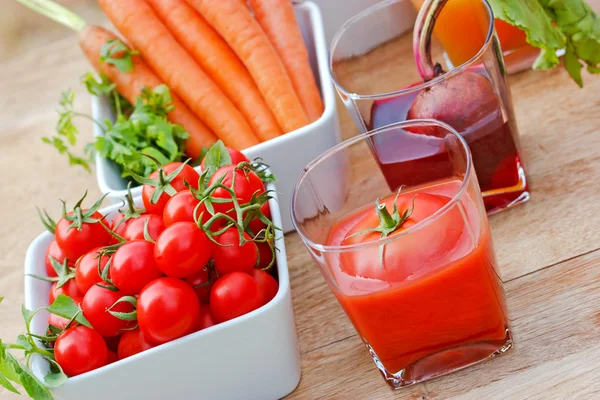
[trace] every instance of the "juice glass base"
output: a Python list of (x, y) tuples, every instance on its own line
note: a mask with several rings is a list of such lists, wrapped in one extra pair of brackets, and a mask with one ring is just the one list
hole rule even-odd
[(482, 362), (496, 357), (505, 353), (512, 348), (513, 344), (510, 330), (507, 326), (505, 339), (500, 340), (476, 342), (466, 344), (443, 350), (437, 353), (431, 354), (407, 366), (401, 370), (395, 373), (387, 370), (371, 346), (365, 340), (365, 344), (370, 354), (388, 385), (394, 389), (399, 389), (452, 373)]
[(485, 191), (482, 194), (487, 215), (492, 215), (520, 204), (527, 202), (530, 198), (530, 192), (524, 169), (519, 163), (517, 163), (518, 181), (516, 185), (509, 187), (500, 189)]

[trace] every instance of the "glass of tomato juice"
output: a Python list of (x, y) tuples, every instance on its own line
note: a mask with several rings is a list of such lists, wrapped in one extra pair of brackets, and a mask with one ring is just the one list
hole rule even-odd
[[(399, 388), (452, 372), (503, 353), (512, 347), (512, 342), (502, 283), (499, 277), (489, 226), (469, 148), (464, 139), (450, 125), (434, 120), (414, 120), (396, 123), (346, 140), (308, 165), (300, 177), (292, 197), (292, 221), (318, 267), (389, 385)], [(382, 166), (391, 161), (399, 165), (403, 172), (395, 187), (390, 188)]]
[[(398, 121), (429, 118), (446, 122), (459, 132), (469, 144), (475, 169), (488, 214), (495, 213), (529, 200), (530, 195), (505, 67), (494, 25), (493, 11), (485, 0), (469, 0), (471, 21), (479, 36), (473, 34), (463, 35), (460, 29), (444, 30), (444, 35), (433, 36), (433, 31), (442, 20), (436, 19), (426, 28), (418, 29), (428, 10), (439, 12), (439, 8), (432, 9), (424, 7), (415, 24), (413, 4), (407, 0), (387, 0), (367, 9), (344, 24), (336, 34), (331, 45), (330, 68), (336, 89), (358, 128), (363, 133)], [(454, 35), (473, 40), (476, 50), (459, 64), (453, 65), (444, 55)], [(385, 166), (388, 179), (392, 187), (401, 173), (393, 162)], [(421, 37), (428, 38), (429, 47), (425, 51), (414, 44)], [(452, 26), (460, 26), (464, 18)], [(446, 6), (456, 4), (451, 0)]]

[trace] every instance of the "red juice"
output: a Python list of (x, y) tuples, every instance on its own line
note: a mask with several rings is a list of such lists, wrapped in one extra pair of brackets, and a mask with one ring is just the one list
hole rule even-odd
[[(502, 353), (511, 347), (510, 333), (502, 284), (499, 278), (487, 220), (480, 215), (475, 201), (465, 194), (458, 205), (453, 207), (435, 221), (408, 236), (387, 244), (382, 261), (377, 247), (353, 252), (329, 255), (328, 263), (335, 282), (333, 291), (369, 350), (386, 379), (402, 379), (403, 386), (444, 374), (467, 366)], [(461, 181), (451, 180), (400, 194), (396, 202), (400, 210), (406, 209), (414, 200), (414, 209), (407, 228), (422, 221), (445, 206), (459, 190)], [(360, 244), (377, 238), (379, 234), (356, 236), (356, 232), (378, 225), (378, 219), (372, 205), (369, 204), (342, 217), (331, 227), (327, 245)], [(394, 195), (380, 201), (390, 210)]]
[[(494, 107), (493, 111), (479, 117), (476, 122), (459, 131), (469, 145), (472, 155), (474, 166), (484, 199), (487, 213), (493, 213), (528, 198), (528, 187), (518, 146), (515, 124), (511, 117), (504, 116), (498, 107)], [(413, 185), (447, 176), (449, 167), (442, 154), (441, 141), (434, 136), (429, 140), (411, 140), (410, 136), (419, 132), (406, 132), (405, 136), (396, 133), (392, 135), (377, 135), (372, 143), (383, 174), (392, 191), (402, 185)], [(371, 117), (367, 128), (375, 129), (397, 122), (407, 120), (410, 108), (420, 92), (414, 92), (384, 100), (375, 101), (371, 107)]]

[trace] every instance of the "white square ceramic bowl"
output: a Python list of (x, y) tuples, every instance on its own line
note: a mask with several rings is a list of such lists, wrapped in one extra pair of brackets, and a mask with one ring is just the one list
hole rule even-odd
[[(320, 88), (324, 104), (324, 113), (318, 120), (304, 127), (242, 151), (250, 159), (260, 157), (267, 163), (278, 180), (276, 187), (279, 195), (282, 215), (282, 227), (285, 232), (293, 230), (289, 210), (290, 198), (295, 184), (301, 172), (308, 163), (340, 141), (339, 123), (337, 117), (335, 95), (329, 71), (329, 55), (320, 10), (313, 2), (305, 2), (295, 6), (296, 16), (308, 50), (312, 69)], [(113, 202), (120, 201), (126, 194), (126, 181), (121, 178), (121, 172), (115, 163), (96, 155), (97, 180), (101, 191), (109, 194), (108, 199)], [(114, 115), (106, 99), (93, 97), (92, 112), (96, 120), (114, 119)], [(141, 187), (136, 187), (132, 189), (134, 197), (141, 192)], [(94, 135), (101, 135), (102, 131), (94, 125)]]
[[(276, 238), (276, 245), (279, 250), (276, 258), (279, 283), (279, 291), (273, 300), (261, 308), (240, 317), (181, 338), (85, 374), (68, 379), (64, 385), (51, 391), (56, 400), (117, 400), (142, 399), (147, 400), (182, 399), (278, 399), (292, 392), (300, 380), (300, 358), (292, 308), (289, 277), (283, 235), (279, 231)], [(45, 275), (44, 256), (47, 248), (53, 238), (50, 233), (46, 232), (37, 237), (28, 248), (25, 260), (25, 274)], [(32, 310), (47, 305), (50, 283), (25, 276), (25, 306)], [(47, 325), (47, 311), (36, 314), (32, 324), (32, 332), (42, 336)], [(31, 368), (41, 381), (48, 370), (47, 361), (34, 356)], [(277, 226), (281, 226), (281, 217), (277, 198), (269, 200), (273, 221)], [(116, 213), (119, 205), (114, 205), (100, 210), (111, 220)], [(139, 196), (135, 202), (142, 205)]]

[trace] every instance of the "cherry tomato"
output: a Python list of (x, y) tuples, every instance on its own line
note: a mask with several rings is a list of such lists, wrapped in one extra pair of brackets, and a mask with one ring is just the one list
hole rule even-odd
[(167, 277), (157, 279), (146, 286), (139, 295), (137, 305), (137, 311), (139, 327), (149, 341), (158, 344), (165, 343), (186, 335), (194, 331), (198, 325), (200, 306), (193, 288), (182, 280)]
[(148, 283), (162, 276), (162, 272), (158, 268), (154, 259), (154, 244), (143, 240), (136, 240), (123, 244), (114, 254), (111, 266), (111, 276), (114, 284), (123, 294), (132, 295), (138, 294)]
[(212, 283), (209, 283), (209, 271), (208, 267), (204, 267), (202, 270), (195, 274), (185, 278), (185, 281), (191, 285), (194, 289), (198, 298), (199, 302), (202, 304), (208, 304), (210, 295), (210, 291), (212, 287)]
[(79, 290), (77, 285), (75, 279), (69, 279), (64, 285), (59, 288), (56, 288), (57, 284), (56, 282), (52, 283), (49, 295), (49, 304), (53, 303), (59, 295), (63, 294), (68, 296), (74, 299), (83, 297), (83, 293)]
[[(121, 338), (121, 334), (117, 336), (108, 337), (104, 337), (105, 342), (107, 346), (108, 350), (116, 353), (118, 348), (119, 343)], [(123, 331), (126, 332), (128, 331)]]
[(258, 284), (263, 295), (264, 300), (264, 304), (266, 304), (272, 300), (276, 296), (279, 287), (277, 281), (268, 273), (264, 271), (258, 269), (254, 269), (250, 274), (255, 280)]
[(81, 304), (84, 315), (97, 332), (106, 337), (116, 336), (123, 330), (131, 327), (135, 325), (135, 321), (124, 321), (110, 314), (108, 310), (111, 306), (113, 311), (126, 313), (133, 311), (133, 306), (126, 302), (120, 303), (112, 307), (125, 293), (116, 292), (94, 285), (88, 291), (85, 295)]
[[(151, 198), (156, 188), (150, 185), (144, 185), (142, 191), (142, 198), (146, 212), (153, 214), (162, 215), (164, 208), (170, 197), (167, 193), (163, 192), (155, 204), (151, 204)], [(199, 175), (192, 167), (186, 164), (182, 171), (169, 183), (177, 192), (187, 189), (184, 182), (187, 181), (190, 186), (197, 189), (198, 185)], [(165, 177), (182, 165), (182, 162), (174, 162), (168, 164), (163, 167)], [(158, 179), (159, 175), (158, 171), (154, 171), (149, 177), (151, 179)]]
[[(250, 162), (249, 160), (244, 154), (237, 150), (232, 148), (227, 147), (227, 149), (231, 158), (231, 164), (236, 165), (237, 165), (241, 162)], [(203, 159), (201, 163), (201, 169), (205, 171), (205, 160)]]
[(244, 232), (244, 238), (248, 241), (241, 246), (239, 246), (240, 238), (237, 228), (232, 227), (214, 239), (221, 245), (213, 245), (213, 253), (214, 265), (220, 276), (236, 271), (250, 273), (254, 268), (257, 262), (258, 254), (258, 250), (256, 244), (252, 242), (250, 236)]
[(249, 274), (241, 272), (233, 272), (219, 278), (212, 288), (210, 296), (210, 308), (212, 314), (217, 322), (224, 322), (248, 313), (262, 306), (264, 302), (263, 295), (257, 282)]
[(155, 345), (148, 341), (141, 330), (137, 328), (133, 330), (125, 331), (122, 335), (119, 342), (118, 349), (118, 359), (123, 359), (139, 353), (149, 349), (155, 346)]
[(255, 242), (259, 253), (259, 257), (258, 264), (256, 268), (260, 269), (264, 269), (268, 267), (273, 259), (274, 255), (277, 250), (271, 248), (270, 244), (267, 242)]
[[(84, 254), (95, 248), (107, 245), (111, 237), (103, 226), (104, 222), (90, 223), (82, 222), (80, 230), (75, 227), (70, 229), (73, 223), (62, 217), (57, 223), (55, 233), (56, 242), (63, 251), (67, 258), (74, 261)], [(101, 213), (96, 212), (92, 214), (91, 218), (100, 219), (103, 217)], [(70, 216), (74, 214), (71, 212), (66, 215)]]
[[(265, 188), (263, 183), (256, 173), (249, 171), (246, 172), (240, 169), (235, 169), (236, 165), (229, 165), (219, 168), (211, 178), (209, 182), (211, 185), (218, 181), (222, 176), (226, 177), (222, 180), (222, 184), (231, 188), (235, 178), (235, 193), (238, 200), (239, 204), (244, 204), (249, 202), (254, 194), (258, 195), (265, 192)], [(233, 216), (236, 215), (229, 210), (233, 210), (233, 203), (212, 203), (216, 212), (228, 213)], [(212, 196), (216, 198), (231, 199), (231, 195), (225, 189), (219, 188), (213, 192)]]
[(110, 257), (106, 255), (100, 256), (99, 250), (102, 248), (96, 248), (86, 254), (77, 261), (75, 268), (75, 281), (80, 292), (84, 295), (92, 285), (103, 281), (98, 273), (98, 265), (100, 261), (100, 270), (104, 270), (107, 262), (109, 261)]
[[(266, 228), (266, 224), (259, 219), (258, 218), (254, 218), (249, 222), (248, 227), (252, 232), (255, 236), (256, 235), (262, 230)], [(271, 219), (270, 207), (268, 202), (265, 202), (265, 203), (261, 205), (260, 210), (267, 218)]]
[[(340, 260), (339, 264), (343, 271), (352, 276), (381, 280), (387, 282), (393, 282), (406, 280), (422, 266), (424, 260), (434, 260), (453, 250), (464, 231), (464, 222), (460, 211), (457, 207), (453, 207), (432, 224), (425, 226), (419, 231), (387, 244), (383, 256), (383, 269), (379, 262), (379, 246), (371, 246), (359, 251), (340, 253)], [(377, 232), (373, 232), (356, 235), (357, 232), (376, 227), (380, 224), (375, 208), (369, 207), (356, 214), (339, 222), (332, 227), (327, 242), (336, 245), (344, 245), (359, 244), (378, 240), (381, 235)], [(417, 196), (409, 193), (399, 195), (396, 205), (400, 213), (412, 207), (412, 202), (414, 197), (414, 209), (411, 215), (400, 228), (390, 235), (391, 237), (416, 224), (433, 214), (440, 209), (450, 201), (450, 197), (435, 194), (421, 193)], [(387, 204), (387, 210), (391, 212), (394, 196), (382, 200), (380, 204)]]
[(207, 304), (200, 304), (200, 313), (199, 322), (196, 331), (202, 330), (218, 324), (212, 315), (210, 308)]
[[(190, 191), (181, 191), (174, 195), (166, 204), (163, 214), (163, 218), (165, 226), (168, 227), (178, 222), (194, 222), (194, 209), (198, 206), (199, 202), (192, 194)], [(198, 208), (197, 215), (199, 218), (202, 214), (202, 222), (204, 223), (210, 219), (211, 215), (203, 204)]]
[[(122, 237), (123, 237), (126, 228), (133, 219), (130, 219), (126, 221), (123, 221), (124, 217), (124, 215), (123, 214), (119, 212), (113, 220), (111, 224), (111, 228), (113, 232)], [(109, 241), (110, 244), (117, 244), (118, 242), (117, 238), (112, 237)]]
[(168, 276), (179, 278), (184, 278), (195, 274), (201, 271), (208, 262), (212, 254), (213, 245), (204, 232), (193, 223), (189, 222), (179, 222), (169, 227), (161, 234), (156, 242), (154, 253), (154, 258), (159, 269)]
[[(61, 248), (57, 244), (56, 240), (53, 240), (49, 246), (44, 257), (45, 261), (46, 272), (48, 277), (57, 277), (56, 271), (54, 269), (50, 261), (50, 257), (54, 258), (59, 264), (62, 264), (66, 258), (66, 255)], [(68, 263), (69, 266), (72, 266), (71, 260), (69, 260)]]
[(107, 351), (107, 364), (111, 364), (119, 360), (116, 353), (112, 351), (108, 350), (110, 351)]
[(84, 326), (75, 326), (61, 333), (55, 343), (54, 354), (56, 361), (70, 378), (101, 367), (107, 364), (108, 358), (108, 351), (105, 343), (101, 335), (94, 330)]
[(153, 240), (156, 240), (165, 228), (162, 216), (153, 214), (146, 214), (139, 217), (129, 221), (129, 222), (123, 233), (123, 237), (126, 241), (139, 240), (144, 240), (144, 225), (148, 219), (148, 233)]
[[(63, 330), (65, 329), (69, 322), (69, 320), (63, 317), (50, 313), (48, 317), (48, 324), (60, 329)], [(73, 298), (73, 300), (77, 306), (80, 304), (82, 300), (81, 298)], [(74, 321), (72, 325), (74, 327), (77, 323)]]

